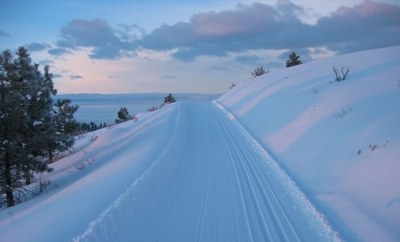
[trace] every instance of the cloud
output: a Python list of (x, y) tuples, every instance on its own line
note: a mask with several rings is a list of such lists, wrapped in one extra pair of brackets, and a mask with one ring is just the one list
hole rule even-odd
[(27, 44), (26, 47), (29, 51), (41, 51), (45, 50), (49, 48), (50, 48), (52, 47), (48, 44), (44, 43), (32, 42), (34, 43)]
[(259, 63), (263, 62), (263, 58), (260, 57), (256, 55), (240, 55), (235, 57), (235, 61), (242, 64), (250, 65), (254, 66), (255, 65), (259, 65)]
[(327, 43), (331, 50), (336, 50), (340, 52), (346, 52), (397, 45), (400, 44), (400, 5), (392, 5), (384, 3), (379, 3), (367, 0), (360, 4), (353, 7), (354, 8), (342, 7), (338, 8), (331, 16), (319, 19), (315, 28), (319, 33), (320, 43)]
[(164, 25), (156, 29), (142, 39), (140, 44), (146, 48), (156, 50), (165, 50), (178, 49), (173, 56), (178, 59), (186, 61), (192, 60), (201, 55), (226, 56), (230, 52), (239, 52), (248, 50), (252, 50), (274, 48), (292, 48), (297, 46), (294, 36), (306, 31), (308, 26), (301, 23), (300, 19), (296, 17), (298, 13), (304, 11), (301, 7), (288, 2), (279, 1), (278, 6), (274, 7), (259, 3), (255, 3), (248, 5), (238, 4), (236, 9), (227, 11), (202, 13), (193, 16), (189, 23), (181, 22), (172, 26)]
[[(104, 20), (96, 19), (91, 21), (79, 20), (74, 20), (70, 22), (68, 26), (61, 28), (61, 35), (63, 40), (58, 43), (61, 47), (80, 46), (88, 47), (95, 46), (103, 46), (112, 43), (118, 42), (110, 26)], [(70, 43), (66, 46), (65, 43)]]
[(212, 65), (208, 67), (209, 70), (221, 72), (232, 71), (232, 67), (227, 65), (221, 64), (214, 64), (216, 65)]
[[(122, 24), (112, 27), (106, 20), (100, 19), (87, 20), (75, 19), (62, 28), (55, 48), (48, 51), (51, 55), (61, 55), (82, 48), (90, 48), (89, 57), (93, 59), (115, 59), (135, 56), (143, 49), (168, 52), (175, 59), (187, 62), (192, 61), (201, 56), (211, 56), (226, 57), (233, 53), (240, 54), (247, 51), (270, 50), (293, 50), (302, 54), (305, 59), (309, 57), (308, 49), (325, 48), (328, 52), (343, 53), (366, 49), (376, 48), (400, 44), (400, 5), (381, 3), (366, 0), (362, 3), (351, 7), (340, 7), (330, 15), (321, 18), (312, 24), (301, 21), (302, 17), (307, 16), (307, 10), (300, 6), (288, 0), (279, 0), (274, 6), (260, 3), (238, 4), (234, 9), (217, 12), (213, 11), (196, 14), (187, 22), (181, 22), (171, 25), (164, 24), (148, 33), (137, 25), (131, 24)], [(240, 62), (258, 61), (253, 58), (243, 56), (236, 59)]]
[(57, 42), (57, 47), (65, 49), (77, 49), (80, 47), (90, 47), (92, 50), (90, 57), (94, 59), (116, 59), (123, 56), (134, 56), (134, 41), (138, 38), (137, 31), (143, 32), (144, 31), (135, 25), (119, 25), (120, 29), (113, 29), (104, 19), (94, 19), (90, 21), (77, 19), (71, 22), (60, 30), (60, 38)]
[(69, 75), (69, 78), (72, 80), (81, 79), (84, 78), (80, 75)]
[(191, 60), (201, 55), (222, 56), (226, 56), (229, 51), (237, 52), (250, 49), (264, 48), (265, 34), (276, 31), (276, 24), (279, 14), (275, 9), (267, 5), (255, 3), (251, 5), (239, 4), (235, 10), (216, 12), (201, 13), (193, 16), (189, 23), (181, 22), (172, 26), (164, 25), (156, 29), (142, 39), (139, 43), (145, 48), (156, 50), (165, 50), (178, 49), (173, 56), (178, 59), (186, 61)]
[(366, 1), (351, 8), (341, 7), (330, 16), (319, 19), (316, 24), (305, 24), (300, 19), (301, 15), (307, 13), (303, 8), (287, 0), (279, 0), (275, 7), (259, 3), (255, 3), (248, 5), (240, 4), (233, 10), (226, 11), (201, 13), (193, 16), (189, 22), (182, 22), (172, 25), (162, 25), (138, 41), (139, 45), (145, 48), (158, 51), (175, 50), (172, 56), (177, 59), (184, 61), (191, 61), (202, 55), (215, 56), (226, 56), (231, 52), (240, 52), (249, 50), (270, 49), (284, 49), (297, 50), (316, 47), (325, 47), (343, 53), (356, 50), (382, 47), (392, 45), (400, 44), (400, 6)]
[(54, 56), (59, 56), (65, 54), (70, 53), (72, 52), (65, 48), (54, 48), (49, 50), (48, 49), (48, 53)]
[(148, 34), (147, 31), (143, 28), (135, 24), (120, 24), (117, 26), (121, 29), (119, 30), (113, 30), (115, 31), (115, 35), (122, 41), (128, 42), (130, 41), (134, 41), (142, 37), (143, 36)]
[(173, 75), (164, 75), (160, 78), (165, 79), (176, 79), (177, 77)]
[(61, 78), (64, 76), (62, 75), (57, 73), (53, 73), (53, 78)]
[(0, 37), (9, 37), (10, 35), (8, 32), (1, 30), (0, 31)]
[(48, 65), (49, 66), (54, 64), (55, 62), (52, 60), (51, 60), (45, 59), (47, 60), (43, 60), (38, 63), (41, 65), (45, 65), (43, 66)]

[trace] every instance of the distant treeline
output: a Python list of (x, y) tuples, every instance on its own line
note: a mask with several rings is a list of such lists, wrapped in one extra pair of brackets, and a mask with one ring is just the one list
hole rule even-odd
[(106, 123), (106, 122), (98, 124), (97, 124), (94, 122), (87, 123), (85, 122), (81, 122), (83, 123), (79, 123), (79, 129), (80, 133), (92, 132), (93, 131), (107, 127), (109, 126)]

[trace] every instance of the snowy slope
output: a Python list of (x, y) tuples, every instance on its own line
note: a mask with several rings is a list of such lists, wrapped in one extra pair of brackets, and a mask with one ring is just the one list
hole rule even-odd
[[(272, 72), (238, 86), (218, 99), (218, 102), (228, 109), (276, 159), (319, 209), (325, 213), (336, 228), (349, 240), (382, 241), (400, 241), (400, 109), (400, 46), (348, 54)], [(341, 82), (334, 82), (333, 66), (349, 68), (350, 73), (347, 79)]]
[[(0, 242), (34, 241), (40, 242), (49, 241), (70, 241), (84, 231), (86, 227), (119, 197), (131, 184), (135, 182), (152, 163), (158, 155), (157, 151), (161, 151), (168, 141), (174, 130), (168, 128), (174, 121), (176, 110), (171, 107), (166, 107), (157, 112), (141, 115), (138, 122), (133, 121), (124, 123), (117, 126), (96, 131), (79, 140), (75, 146), (75, 153), (51, 165), (55, 170), (47, 176), (52, 182), (47, 192), (31, 200), (7, 209), (0, 211)], [(82, 170), (76, 168), (83, 164), (87, 167)]]

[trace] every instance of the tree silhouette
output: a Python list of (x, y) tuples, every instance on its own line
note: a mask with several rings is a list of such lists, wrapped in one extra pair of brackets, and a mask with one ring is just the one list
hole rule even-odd
[(164, 98), (164, 104), (168, 104), (176, 102), (175, 98), (173, 97), (171, 93), (170, 93), (165, 97)]
[(289, 56), (289, 58), (286, 62), (286, 67), (289, 67), (297, 65), (302, 64), (302, 61), (300, 60), (300, 56), (296, 54), (297, 53), (293, 51)]
[(267, 71), (265, 71), (263, 67), (257, 67), (251, 74), (252, 77), (254, 78), (265, 74), (269, 72)]

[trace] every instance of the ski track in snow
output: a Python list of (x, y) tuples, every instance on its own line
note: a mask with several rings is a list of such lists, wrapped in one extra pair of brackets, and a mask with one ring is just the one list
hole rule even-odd
[(168, 144), (148, 169), (96, 219), (79, 235), (73, 241), (341, 241), (337, 234), (314, 208), (302, 193), (273, 160), (227, 111), (210, 103), (183, 103), (176, 106), (178, 113), (173, 127), (174, 131)]

